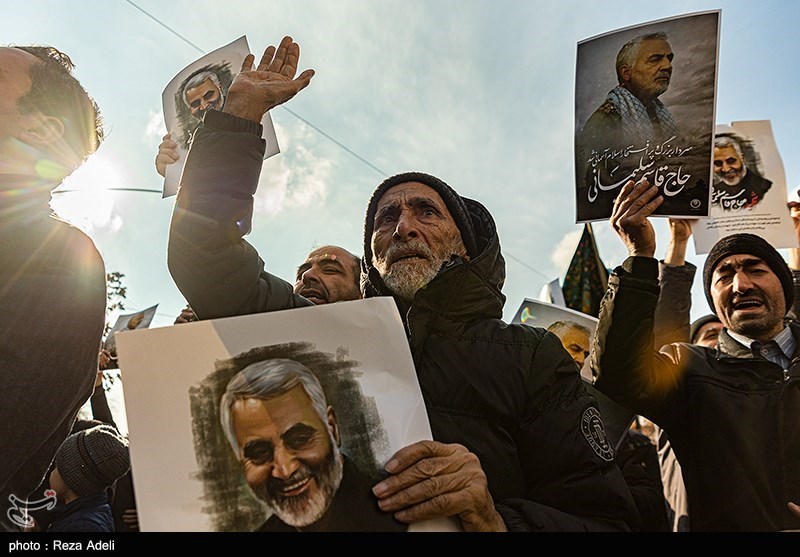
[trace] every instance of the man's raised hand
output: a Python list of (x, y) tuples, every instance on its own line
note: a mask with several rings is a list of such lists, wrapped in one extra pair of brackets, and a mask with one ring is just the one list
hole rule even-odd
[(252, 70), (255, 58), (252, 54), (247, 55), (242, 65), (241, 71), (234, 79), (228, 91), (228, 96), (223, 111), (245, 119), (260, 122), (267, 111), (289, 100), (309, 84), (315, 72), (310, 69), (303, 71), (299, 76), (295, 77), (299, 60), (299, 45), (293, 41), (291, 37), (285, 36), (277, 48), (272, 45), (267, 47), (256, 69)]
[(615, 200), (610, 222), (612, 226), (624, 242), (631, 256), (637, 256), (654, 257), (656, 242), (654, 229), (648, 218), (664, 201), (657, 187), (650, 184), (645, 178), (635, 183), (631, 180), (626, 183)]

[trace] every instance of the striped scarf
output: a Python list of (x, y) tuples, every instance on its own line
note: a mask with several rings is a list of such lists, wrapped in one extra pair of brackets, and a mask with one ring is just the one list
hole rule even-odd
[(648, 140), (657, 141), (678, 135), (678, 128), (671, 114), (661, 101), (656, 98), (653, 102), (657, 121), (657, 125), (652, 121), (644, 104), (628, 90), (620, 85), (609, 92), (607, 99), (617, 108), (621, 116), (622, 128), (626, 138), (636, 145), (644, 145)]

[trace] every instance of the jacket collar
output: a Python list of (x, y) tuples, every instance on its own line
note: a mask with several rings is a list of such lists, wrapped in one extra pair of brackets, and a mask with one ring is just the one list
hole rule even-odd
[[(742, 344), (729, 335), (727, 328), (723, 328), (720, 334), (717, 350), (717, 357), (724, 355), (736, 358), (754, 358), (751, 348)], [(800, 325), (791, 321), (788, 325), (795, 339), (800, 339)], [(792, 359), (800, 356), (800, 340), (798, 340)]]

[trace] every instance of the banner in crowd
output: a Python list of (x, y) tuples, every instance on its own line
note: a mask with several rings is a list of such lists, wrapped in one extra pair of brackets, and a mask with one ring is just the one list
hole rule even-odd
[[(385, 476), (384, 465), (397, 450), (416, 441), (433, 438), (400, 315), (392, 298), (383, 297), (268, 313), (189, 323), (120, 334), (118, 339), (125, 392), (133, 476), (141, 531), (293, 531), (296, 527), (363, 531), (412, 530), (456, 530), (456, 522), (449, 519), (425, 521), (407, 527), (379, 509), (370, 488)], [(329, 508), (321, 527), (320, 511)]]
[[(172, 139), (178, 144), (179, 160), (172, 164), (167, 165), (163, 189), (163, 198), (176, 194), (189, 146), (190, 138), (201, 122), (205, 112), (208, 108), (221, 110), (227, 96), (228, 90), (236, 75), (240, 72), (242, 63), (250, 50), (245, 36), (204, 56), (184, 68), (171, 80), (162, 93), (163, 112), (167, 129)], [(267, 143), (265, 159), (279, 153), (279, 147), (271, 116), (268, 112), (262, 120), (263, 132), (262, 136)], [(258, 55), (254, 58), (256, 65), (262, 56)]]
[(564, 285), (562, 289), (564, 305), (572, 309), (595, 317), (599, 315), (600, 305), (607, 288), (608, 280), (608, 272), (601, 259), (596, 243), (594, 232), (590, 223), (585, 223), (581, 237), (571, 260), (564, 278)]
[(656, 210), (655, 215), (696, 218), (707, 216), (711, 178), (711, 154), (714, 131), (720, 10), (683, 15), (633, 26), (596, 36), (579, 42), (577, 48), (575, 107), (575, 146), (576, 222), (605, 220), (611, 217), (614, 200), (626, 182), (645, 179), (658, 187), (664, 203)]
[(634, 413), (597, 390), (593, 385), (592, 373), (589, 364), (589, 355), (597, 322), (596, 318), (568, 308), (526, 298), (521, 305), (513, 318), (511, 323), (520, 323), (530, 326), (543, 328), (555, 334), (560, 340), (565, 349), (573, 358), (580, 369), (580, 374), (586, 385), (587, 389), (597, 400), (605, 428), (605, 433), (611, 446), (616, 450), (621, 442), (625, 433), (634, 419)]
[(743, 121), (717, 125), (714, 144), (714, 171), (709, 218), (692, 221), (692, 229), (696, 254), (707, 254), (718, 240), (731, 234), (745, 232), (761, 236), (776, 248), (794, 248), (798, 245), (793, 223), (787, 204), (788, 196), (784, 167), (777, 147), (769, 120)]

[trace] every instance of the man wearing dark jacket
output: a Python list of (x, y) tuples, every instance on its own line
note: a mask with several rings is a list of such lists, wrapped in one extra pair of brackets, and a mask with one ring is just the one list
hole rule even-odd
[(653, 316), (659, 293), (654, 232), (648, 217), (663, 202), (656, 187), (645, 181), (627, 183), (616, 200), (611, 222), (629, 249), (630, 257), (613, 272), (602, 306), (591, 361), (598, 389), (663, 427), (682, 466), (693, 531), (774, 531), (800, 528), (800, 512), (794, 503), (800, 500), (800, 428), (800, 353), (797, 349), (800, 329), (796, 324), (785, 325), (784, 319), (794, 298), (791, 272), (780, 254), (761, 237), (740, 233), (721, 239), (710, 251), (702, 271), (708, 303), (724, 326), (716, 349), (682, 342), (664, 346), (659, 353), (653, 349)]
[[(588, 394), (573, 362), (554, 335), (532, 327), (502, 323), (504, 264), (493, 219), (480, 203), (462, 198), (441, 180), (423, 173), (405, 173), (385, 180), (372, 195), (366, 214), (362, 285), (364, 296), (392, 295), (401, 310), (435, 441), (424, 441), (402, 448), (385, 466), (390, 476), (372, 488), (381, 508), (405, 523), (443, 516), (457, 516), (465, 531), (626, 530), (637, 521), (633, 504), (604, 433), (595, 399)], [(258, 124), (266, 111), (289, 99), (309, 83), (312, 73), (308, 70), (295, 79), (298, 48), (287, 36), (276, 51), (270, 46), (256, 72), (250, 71), (252, 57), (232, 85), (224, 112), (207, 112), (188, 155), (170, 233), (169, 265), (177, 284), (197, 313), (204, 302), (218, 316), (244, 313), (237, 300), (246, 295), (259, 303), (249, 304), (247, 312), (270, 311), (310, 304), (287, 284), (265, 274), (257, 252), (240, 238), (248, 228), (264, 147)], [(225, 278), (225, 288), (206, 294), (191, 286), (196, 261), (210, 245), (222, 256), (214, 266)]]
[(92, 394), (105, 315), (106, 294), (104, 262), (91, 239), (82, 232), (57, 218), (48, 207), (52, 190), (96, 150), (103, 136), (97, 107), (71, 73), (72, 63), (66, 55), (51, 47), (0, 48), (0, 236), (0, 408), (0, 530), (18, 531), (21, 525), (9, 518), (16, 513), (8, 502), (23, 500), (41, 483), (61, 442), (68, 436), (79, 409)]

